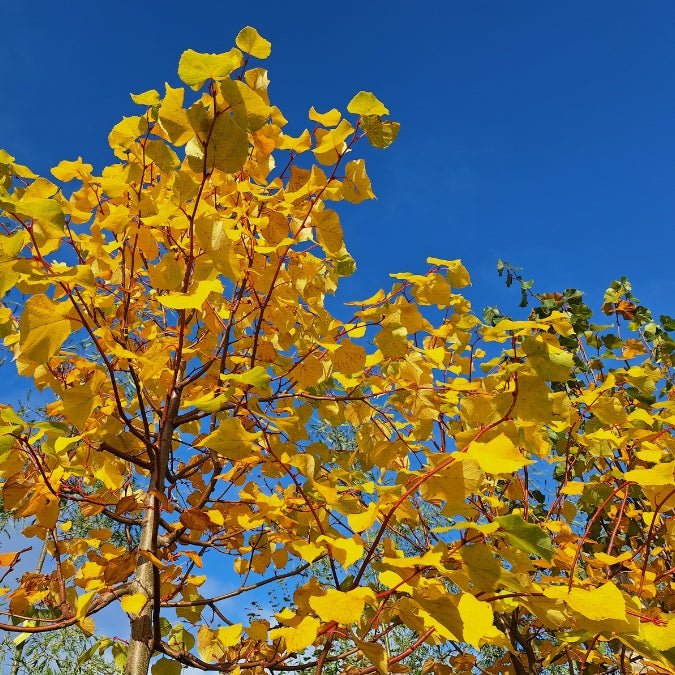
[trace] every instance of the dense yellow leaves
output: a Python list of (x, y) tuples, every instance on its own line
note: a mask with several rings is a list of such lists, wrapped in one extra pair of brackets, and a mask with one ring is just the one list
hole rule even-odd
[[(3, 507), (49, 557), (45, 573), (26, 573), (25, 551), (0, 555), (6, 582), (0, 610), (18, 633), (26, 616), (43, 630), (78, 622), (84, 631), (93, 631), (91, 615), (114, 602), (133, 626), (128, 644), (114, 643), (118, 658), (138, 659), (156, 635), (154, 672), (175, 672), (174, 663), (232, 673), (294, 670), (401, 673), (425, 661), (424, 672), (526, 672), (573, 662), (625, 673), (634, 665), (675, 673), (672, 566), (675, 458), (671, 317), (650, 318), (623, 280), (608, 289), (601, 326), (576, 290), (536, 295), (515, 269), (499, 263), (534, 308), (508, 318), (489, 306), (481, 317), (471, 309), (468, 269), (448, 251), (427, 259), (428, 268), (392, 274), (395, 283), (333, 312), (340, 278), (354, 271), (342, 206), (375, 197), (360, 148), (389, 146), (399, 131), (386, 106), (370, 92), (359, 92), (344, 110), (310, 108), (308, 129), (284, 135), (285, 118), (270, 98), (268, 73), (253, 62), (270, 56), (270, 42), (247, 26), (225, 54), (184, 53), (178, 69), (185, 88), (150, 89), (132, 97), (141, 112), (116, 124), (108, 137), (116, 159), (98, 175), (83, 159), (58, 163), (47, 181), (0, 151), (0, 335), (15, 357), (4, 362), (39, 388), (45, 412), (0, 406), (0, 479)], [(496, 660), (487, 658), (486, 645), (500, 648)], [(250, 611), (249, 627), (238, 623)]]

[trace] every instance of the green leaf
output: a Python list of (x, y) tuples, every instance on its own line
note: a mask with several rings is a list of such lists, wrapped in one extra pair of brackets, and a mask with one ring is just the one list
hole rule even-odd
[(212, 134), (207, 150), (206, 166), (208, 170), (216, 169), (228, 173), (233, 173), (242, 168), (248, 156), (249, 148), (248, 138), (246, 133), (233, 117), (228, 114), (222, 114), (214, 123)]
[(540, 526), (525, 522), (521, 515), (517, 514), (511, 514), (502, 516), (495, 519), (499, 524), (505, 539), (509, 544), (522, 551), (539, 557), (544, 559), (549, 563), (553, 557), (553, 549), (550, 537), (546, 533)]
[(180, 164), (180, 160), (174, 151), (164, 142), (160, 140), (151, 140), (146, 144), (145, 151), (146, 155), (150, 158), (161, 171), (169, 172), (177, 168)]
[(361, 126), (367, 134), (367, 138), (372, 146), (381, 149), (386, 148), (393, 143), (396, 139), (400, 129), (400, 123), (387, 120), (383, 121), (378, 115), (366, 115), (362, 117)]
[(528, 356), (528, 361), (537, 374), (547, 381), (565, 382), (570, 376), (574, 363), (572, 354), (561, 349), (547, 339), (548, 334), (535, 338), (527, 337), (522, 344), (522, 350)]

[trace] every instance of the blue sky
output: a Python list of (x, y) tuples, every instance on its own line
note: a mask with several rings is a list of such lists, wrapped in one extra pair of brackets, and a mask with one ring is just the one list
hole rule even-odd
[(269, 2), (246, 3), (165, 1), (161, 3), (18, 0), (0, 8), (3, 104), (0, 108), (0, 145), (41, 174), (62, 160), (82, 156), (99, 170), (114, 159), (107, 145), (107, 132), (122, 116), (137, 113), (128, 94), (178, 83), (176, 71), (179, 54), (187, 48), (208, 52), (226, 51), (243, 25), (253, 25), (274, 44), (269, 67), (272, 98), (290, 120), (289, 132), (304, 129), (310, 104), (319, 109), (342, 108), (358, 90), (373, 90), (403, 125), (398, 142), (387, 151), (368, 151), (367, 162), (378, 201), (342, 210), (347, 245), (359, 264), (358, 274), (343, 283), (342, 299), (358, 299), (389, 283), (388, 272), (424, 270), (426, 257), (463, 258), (475, 281), (468, 294), (477, 310), (497, 302), (505, 311), (518, 305), (518, 291), (507, 292), (494, 270), (498, 257), (525, 268), (525, 276), (536, 280), (535, 290), (586, 289), (588, 303), (597, 308), (609, 281), (624, 274), (632, 280), (636, 296), (659, 313), (671, 313), (675, 282), (670, 266), (674, 242), (675, 121), (675, 4), (668, 2), (639, 3), (617, 0), (555, 2), (478, 0), (417, 3), (375, 0), (361, 3)]

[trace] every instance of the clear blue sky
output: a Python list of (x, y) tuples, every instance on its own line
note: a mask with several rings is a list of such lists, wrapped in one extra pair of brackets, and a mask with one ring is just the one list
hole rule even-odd
[(395, 0), (345, 3), (296, 0), (289, 2), (104, 2), (21, 0), (2, 4), (0, 145), (40, 173), (80, 154), (99, 170), (113, 159), (106, 140), (108, 131), (122, 116), (137, 113), (128, 94), (161, 87), (166, 79), (175, 86), (178, 57), (187, 48), (208, 52), (226, 51), (243, 25), (253, 25), (274, 44), (269, 67), (272, 98), (290, 121), (290, 132), (304, 128), (308, 109), (342, 108), (361, 89), (374, 91), (403, 125), (398, 142), (387, 151), (369, 152), (367, 162), (378, 201), (342, 210), (347, 244), (360, 269), (342, 288), (344, 300), (364, 297), (389, 282), (387, 272), (424, 270), (426, 256), (464, 259), (475, 281), (468, 293), (478, 311), (486, 304), (517, 305), (518, 292), (506, 292), (494, 271), (497, 257), (524, 267), (526, 276), (536, 278), (535, 290), (586, 289), (590, 303), (597, 308), (608, 282), (625, 273), (633, 282), (636, 295), (659, 313), (675, 313), (673, 266), (675, 187), (675, 3), (662, 1), (643, 3), (613, 0), (555, 2), (482, 0), (412, 3)]

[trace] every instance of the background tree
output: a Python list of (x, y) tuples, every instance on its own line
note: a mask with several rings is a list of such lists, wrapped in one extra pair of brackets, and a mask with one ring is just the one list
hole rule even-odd
[[(5, 588), (3, 630), (34, 634), (76, 626), (93, 634), (95, 613), (116, 602), (129, 618), (129, 641), (106, 639), (130, 675), (175, 672), (184, 664), (206, 670), (253, 673), (346, 668), (355, 674), (408, 672), (418, 650), (443, 644), (442, 659), (425, 662), (425, 672), (538, 673), (564, 664), (572, 672), (674, 671), (675, 625), (671, 627), (673, 470), (670, 318), (655, 323), (633, 297), (626, 281), (611, 285), (602, 309), (615, 325), (594, 325), (578, 290), (543, 296), (528, 320), (502, 319), (494, 309), (481, 322), (459, 290), (471, 282), (461, 261), (430, 258), (426, 274), (396, 273), (394, 288), (350, 304), (353, 316), (333, 316), (324, 303), (355, 266), (344, 245), (339, 215), (328, 203), (373, 198), (363, 159), (351, 159), (359, 139), (383, 149), (399, 131), (376, 96), (362, 91), (346, 106), (350, 116), (310, 109), (311, 128), (293, 138), (282, 131), (287, 120), (268, 98), (268, 73), (249, 61), (268, 57), (271, 45), (252, 28), (244, 28), (227, 54), (183, 53), (177, 73), (196, 94), (167, 85), (163, 96), (154, 90), (132, 97), (144, 111), (115, 125), (108, 139), (118, 161), (97, 174), (82, 160), (62, 162), (51, 171), (58, 182), (82, 182), (71, 194), (2, 153), (1, 328), (20, 374), (53, 396), (43, 421), (28, 421), (8, 406), (1, 407), (0, 476), (4, 508), (29, 522), (21, 534), (47, 544), (48, 559), (40, 573), (21, 572), (22, 553), (2, 553)], [(70, 534), (70, 508), (86, 519), (104, 516), (123, 529), (123, 541), (113, 541), (111, 528), (86, 528), (86, 537)], [(352, 428), (355, 442), (337, 445), (313, 438), (309, 430), (320, 421), (333, 428)], [(283, 581), (289, 586), (288, 606), (272, 616), (263, 594)], [(257, 601), (261, 611), (247, 621), (241, 607)], [(208, 578), (216, 575), (226, 588), (209, 594)], [(410, 639), (405, 645), (395, 639), (402, 625)]]

